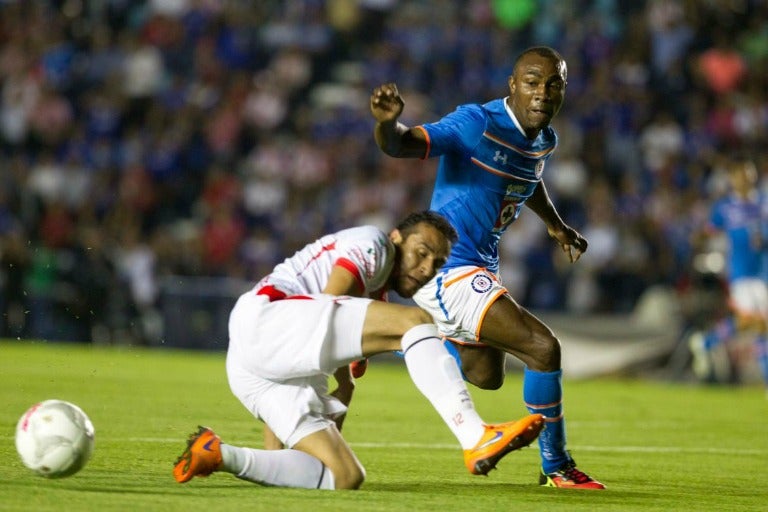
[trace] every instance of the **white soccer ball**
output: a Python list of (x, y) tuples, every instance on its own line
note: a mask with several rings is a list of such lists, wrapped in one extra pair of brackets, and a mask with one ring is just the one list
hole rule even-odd
[(49, 478), (60, 478), (73, 475), (84, 467), (92, 455), (94, 444), (94, 428), (91, 421), (82, 409), (71, 403), (60, 400), (46, 400), (31, 407), (22, 415), (17, 424), (15, 438), (17, 451), (24, 465), (39, 475)]

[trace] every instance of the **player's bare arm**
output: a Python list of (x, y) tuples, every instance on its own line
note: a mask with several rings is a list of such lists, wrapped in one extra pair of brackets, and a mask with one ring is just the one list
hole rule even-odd
[(560, 246), (563, 252), (567, 254), (571, 263), (577, 261), (583, 253), (587, 250), (588, 244), (587, 240), (579, 233), (564, 222), (558, 213), (548, 194), (545, 184), (541, 181), (530, 198), (526, 201), (526, 205), (539, 216), (546, 225), (549, 236), (556, 240)]
[(413, 129), (398, 121), (404, 107), (404, 103), (394, 83), (388, 83), (375, 88), (371, 96), (370, 103), (371, 112), (377, 122), (374, 129), (374, 138), (377, 144), (384, 153), (393, 157), (424, 157), (427, 149), (427, 142), (424, 134), (421, 130)]
[(348, 296), (361, 297), (364, 292), (354, 274), (344, 267), (336, 264), (332, 269), (327, 282), (322, 293), (338, 296)]

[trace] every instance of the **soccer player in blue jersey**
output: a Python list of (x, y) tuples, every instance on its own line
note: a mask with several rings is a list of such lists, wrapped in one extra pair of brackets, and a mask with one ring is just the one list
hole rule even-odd
[(524, 204), (542, 219), (549, 233), (574, 263), (586, 249), (587, 241), (561, 219), (548, 194), (542, 178), (546, 162), (557, 146), (557, 135), (549, 125), (563, 103), (567, 79), (567, 64), (558, 52), (548, 47), (534, 47), (526, 50), (518, 57), (508, 81), (509, 96), (481, 104), (463, 104), (437, 122), (409, 127), (398, 121), (405, 105), (394, 83), (381, 85), (372, 92), (370, 107), (375, 120), (374, 137), (379, 147), (389, 156), (404, 158), (440, 157), (430, 208), (447, 217), (459, 235), (448, 260), (437, 275), (413, 297), (416, 302), (432, 314), (468, 381), (484, 389), (497, 389), (503, 384), (505, 353), (512, 354), (525, 364), (523, 396), (529, 411), (544, 414), (547, 426), (539, 438), (542, 461), (539, 484), (553, 487), (602, 490), (605, 486), (579, 470), (567, 450), (562, 398), (560, 342), (548, 327), (514, 300), (499, 280), (498, 242), (505, 230), (520, 214)]
[(768, 199), (757, 187), (758, 173), (753, 160), (735, 157), (727, 165), (730, 193), (713, 203), (708, 224), (703, 232), (709, 235), (723, 234), (728, 242), (727, 257), (728, 298), (732, 314), (722, 319), (706, 333), (694, 333), (689, 341), (694, 358), (693, 365), (694, 372), (705, 381), (711, 378), (712, 368), (711, 353), (716, 347), (742, 333), (754, 336), (755, 354), (765, 382), (768, 387), (768, 287), (766, 283), (766, 261), (768, 246)]

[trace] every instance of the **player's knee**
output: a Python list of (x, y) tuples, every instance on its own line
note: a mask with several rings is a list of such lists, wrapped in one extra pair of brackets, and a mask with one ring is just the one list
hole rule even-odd
[(463, 368), (464, 379), (471, 384), (483, 390), (496, 390), (502, 387), (505, 376), (503, 370), (491, 369), (484, 367), (479, 367), (475, 366), (470, 368)]
[(427, 324), (433, 324), (433, 319), (429, 313), (420, 308), (415, 307), (410, 309), (407, 319), (410, 328), (418, 325)]
[(335, 490), (354, 490), (359, 488), (365, 480), (366, 473), (364, 468), (360, 464), (355, 464), (347, 467), (334, 473)]
[(531, 369), (538, 371), (555, 371), (560, 369), (561, 359), (560, 341), (552, 334), (539, 332), (541, 333), (534, 333), (532, 337), (532, 343), (529, 344), (526, 353), (529, 360), (525, 361)]
[(538, 344), (540, 348), (540, 358), (546, 372), (547, 371), (555, 371), (560, 369), (561, 361), (561, 349), (559, 340), (553, 336), (549, 335), (543, 337), (542, 341)]

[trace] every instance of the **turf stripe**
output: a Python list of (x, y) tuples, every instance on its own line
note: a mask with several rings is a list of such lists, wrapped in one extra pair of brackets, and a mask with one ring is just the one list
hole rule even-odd
[[(707, 447), (675, 447), (653, 446), (607, 446), (585, 445), (573, 445), (568, 448), (573, 451), (592, 452), (639, 453), (695, 453), (725, 455), (763, 456), (768, 454), (768, 450)], [(353, 442), (349, 445), (358, 448), (383, 449), (399, 449), (454, 450), (458, 449), (458, 444), (430, 443), (405, 443)], [(133, 437), (129, 438), (120, 438), (96, 439), (101, 441), (118, 442), (134, 442), (168, 444), (184, 442), (182, 438), (140, 437)], [(1, 440), (10, 440), (14, 437), (0, 435)]]

